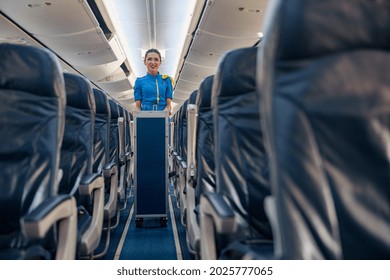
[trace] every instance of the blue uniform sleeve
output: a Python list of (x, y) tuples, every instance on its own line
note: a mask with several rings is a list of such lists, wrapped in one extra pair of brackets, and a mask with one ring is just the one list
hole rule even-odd
[(166, 98), (168, 98), (172, 99), (173, 97), (173, 89), (172, 82), (171, 78), (167, 79), (170, 81), (167, 84)]
[(134, 89), (134, 99), (135, 101), (140, 100), (142, 100), (142, 92), (141, 81), (138, 77), (135, 82)]

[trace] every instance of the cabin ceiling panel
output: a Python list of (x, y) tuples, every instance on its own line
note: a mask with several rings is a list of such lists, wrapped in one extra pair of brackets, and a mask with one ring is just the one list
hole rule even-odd
[(28, 45), (34, 45), (39, 46), (41, 45), (37, 42), (27, 34), (21, 30), (14, 24), (5, 17), (4, 16), (0, 14), (0, 43), (10, 43)]
[(62, 1), (58, 0), (54, 0), (46, 2), (33, 2), (26, 0), (12, 1), (0, 0), (0, 8), (4, 13), (18, 24), (35, 38), (51, 49), (70, 64), (82, 66), (98, 65), (111, 62), (117, 60), (118, 58), (115, 52), (111, 47), (91, 10), (86, 1), (72, 0)]
[(89, 30), (85, 32), (76, 34), (60, 36), (52, 36), (36, 35), (35, 37), (57, 53), (58, 55), (62, 57), (72, 65), (79, 66), (87, 66), (98, 65), (112, 62), (117, 60), (117, 57), (102, 33), (101, 29), (99, 27), (94, 30)]
[(110, 47), (114, 53), (117, 59), (118, 62), (119, 60), (122, 64), (126, 59), (126, 56), (121, 46), (121, 44), (118, 37), (114, 34), (109, 39), (109, 43)]
[(192, 92), (188, 92), (179, 90), (175, 90), (174, 93), (174, 99), (187, 99), (191, 93)]
[(179, 100), (184, 100), (188, 99), (190, 95), (192, 92), (193, 91), (189, 92), (185, 92), (177, 90), (175, 90), (173, 99), (176, 103)]
[[(186, 56), (189, 49), (191, 45), (193, 37), (192, 35), (187, 35), (184, 42), (183, 49), (181, 50), (181, 54), (179, 60), (177, 69), (179, 70), (182, 68), (186, 58), (184, 57)], [(174, 78), (176, 82), (178, 78), (180, 73), (178, 72), (180, 71), (176, 71)]]
[(131, 90), (126, 90), (128, 91), (118, 92), (111, 92), (109, 95), (117, 101), (123, 101), (123, 103), (125, 103), (133, 98), (133, 91)]
[(206, 10), (204, 20), (201, 21), (200, 29), (204, 30), (210, 33), (217, 34), (221, 36), (236, 38), (254, 38), (255, 40), (259, 38), (258, 34), (262, 29), (262, 24), (264, 15), (268, 0), (213, 0)]
[(122, 68), (119, 67), (116, 71), (113, 72), (109, 75), (102, 79), (97, 81), (98, 82), (114, 82), (125, 79), (129, 79), (130, 81), (130, 75), (128, 78), (125, 74)]
[[(196, 65), (204, 67), (213, 68), (213, 70), (218, 63), (221, 57), (221, 55), (214, 52), (208, 51), (208, 50), (207, 46), (201, 46), (202, 42), (197, 42), (197, 48), (192, 49), (188, 56), (187, 57), (187, 62), (193, 64), (191, 65)], [(214, 51), (216, 50), (211, 50)]]
[(192, 51), (196, 51), (199, 55), (203, 53), (205, 57), (212, 56), (216, 56), (214, 61), (216, 65), (221, 56), (228, 51), (240, 48), (253, 46), (260, 38), (253, 38), (221, 37), (217, 35), (209, 33), (205, 31), (199, 31), (194, 38), (194, 42), (191, 48)]
[(97, 82), (96, 84), (104, 90), (110, 93), (116, 93), (126, 91), (132, 88), (129, 78), (124, 78), (124, 79), (116, 81), (106, 82)]
[(193, 90), (198, 88), (200, 83), (193, 82), (184, 80), (185, 79), (180, 79), (178, 83), (175, 88), (175, 92), (178, 91), (186, 92), (187, 93), (191, 93)]
[(88, 66), (84, 66), (76, 65), (75, 66), (78, 70), (91, 80), (94, 81), (98, 81), (114, 74), (119, 68), (124, 76), (124, 72), (120, 68), (121, 64), (125, 61), (126, 57), (121, 48), (118, 39), (116, 35), (111, 38), (110, 43), (111, 49), (112, 49), (118, 58), (118, 59), (112, 62), (99, 65)]
[(82, 73), (89, 79), (93, 81), (98, 81), (103, 79), (108, 76), (109, 76), (118, 69), (119, 69), (122, 63), (123, 62), (117, 61), (115, 61), (110, 63), (101, 65), (93, 66), (76, 66), (77, 69)]
[(184, 80), (185, 81), (199, 84), (204, 78), (215, 73), (215, 68), (213, 67), (204, 67), (192, 64), (190, 62), (186, 62), (183, 67), (178, 83), (179, 85), (180, 80)]
[[(39, 47), (43, 47), (41, 44), (22, 30), (18, 28), (15, 24), (8, 20), (7, 18), (0, 14), (0, 42), (18, 44), (30, 45)], [(68, 64), (63, 61), (64, 60), (59, 59), (63, 71), (68, 73), (79, 74), (77, 71)]]
[(44, 2), (45, 1), (20, 0), (16, 1), (2, 0), (0, 2), (0, 9), (11, 18), (17, 22), (27, 30), (33, 34), (50, 35), (56, 36), (64, 34), (71, 34), (95, 28), (99, 26), (97, 21), (86, 1), (72, 0), (52, 0)]
[(63, 71), (63, 72), (70, 73), (78, 75), (82, 74), (69, 65), (62, 60), (60, 60), (61, 67)]
[(182, 105), (183, 102), (188, 99), (191, 93), (180, 94), (180, 93), (175, 91), (175, 93), (174, 93), (172, 101), (180, 105)]
[(185, 96), (185, 97), (189, 96), (190, 92), (188, 91), (183, 91), (179, 89), (175, 89), (174, 92), (175, 96), (177, 93), (179, 97), (180, 95), (181, 97)]
[(187, 95), (183, 97), (179, 96), (175, 96), (173, 99), (176, 104), (181, 105), (188, 99), (190, 95)]

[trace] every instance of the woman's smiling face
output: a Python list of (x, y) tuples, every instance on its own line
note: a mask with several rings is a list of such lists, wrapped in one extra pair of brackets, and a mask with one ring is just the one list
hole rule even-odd
[(147, 67), (148, 74), (155, 75), (159, 72), (158, 71), (159, 66), (160, 68), (161, 62), (160, 58), (158, 54), (154, 52), (151, 52), (147, 54), (145, 58), (144, 63)]

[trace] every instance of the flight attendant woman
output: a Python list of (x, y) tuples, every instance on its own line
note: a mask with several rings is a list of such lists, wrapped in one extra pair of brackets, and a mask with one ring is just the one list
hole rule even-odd
[(147, 74), (142, 77), (138, 77), (135, 82), (134, 91), (134, 96), (136, 104), (136, 109), (141, 110), (160, 110), (158, 111), (167, 110), (171, 115), (171, 104), (173, 92), (172, 78), (167, 75), (161, 75), (158, 70), (161, 64), (161, 53), (156, 49), (149, 49), (145, 54), (144, 63), (147, 68)]

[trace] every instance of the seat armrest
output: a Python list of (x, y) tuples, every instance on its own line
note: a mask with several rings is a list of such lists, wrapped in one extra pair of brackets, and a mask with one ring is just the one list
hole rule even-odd
[(184, 170), (188, 169), (187, 168), (187, 162), (185, 161), (181, 161), (180, 164), (181, 164), (181, 168)]
[(182, 161), (182, 157), (180, 155), (176, 154), (175, 157), (176, 161), (181, 162)]
[(213, 193), (209, 192), (210, 193), (204, 193), (202, 198), (203, 206), (201, 202), (201, 213), (211, 216), (215, 222), (216, 232), (220, 234), (228, 234), (233, 233), (236, 229), (235, 217), (234, 213), (230, 207), (226, 202), (223, 197), (223, 196), (217, 193)]
[(103, 176), (97, 173), (92, 173), (94, 174), (87, 175), (82, 178), (79, 189), (81, 195), (92, 195), (93, 191), (97, 189), (105, 187), (104, 186), (104, 181)]
[(23, 233), (30, 239), (35, 239), (44, 238), (49, 229), (51, 229), (58, 222), (58, 237), (56, 259), (62, 260), (69, 259), (75, 259), (76, 255), (77, 237), (77, 210), (76, 201), (73, 196), (65, 195), (58, 195), (47, 199), (40, 205), (21, 220), (21, 225)]
[(201, 237), (201, 255), (202, 259), (217, 259), (216, 244), (216, 236), (222, 234), (232, 234), (237, 230), (237, 225), (234, 213), (223, 197), (223, 196), (217, 193), (206, 192), (201, 197), (200, 203)]
[(128, 152), (125, 154), (127, 161), (131, 160), (131, 152)]
[(117, 163), (112, 162), (105, 164), (103, 167), (103, 173), (105, 178), (108, 178), (112, 176), (112, 175), (117, 173), (116, 164)]
[(197, 108), (195, 104), (189, 104), (187, 107), (187, 156), (186, 160), (187, 166), (186, 170), (187, 174), (186, 174), (188, 186), (189, 185), (194, 188), (195, 186), (196, 161), (196, 146), (197, 140), (196, 136), (197, 126)]
[(103, 229), (104, 211), (104, 179), (102, 175), (96, 173), (84, 177), (80, 184), (80, 194), (85, 195), (90, 195), (93, 199), (93, 204), (92, 219), (89, 225), (87, 230), (81, 236), (79, 253), (84, 256), (88, 256), (92, 254), (94, 250), (98, 247)]
[(104, 207), (104, 219), (107, 220), (115, 216), (117, 205), (117, 196), (118, 180), (118, 176), (113, 176), (118, 173), (117, 172), (117, 167), (115, 163), (112, 162), (107, 164), (103, 167), (104, 177), (106, 178), (110, 178), (110, 183), (109, 198)]
[(121, 154), (119, 157), (119, 162), (120, 166), (121, 166), (125, 165), (126, 161), (126, 158), (124, 154)]

